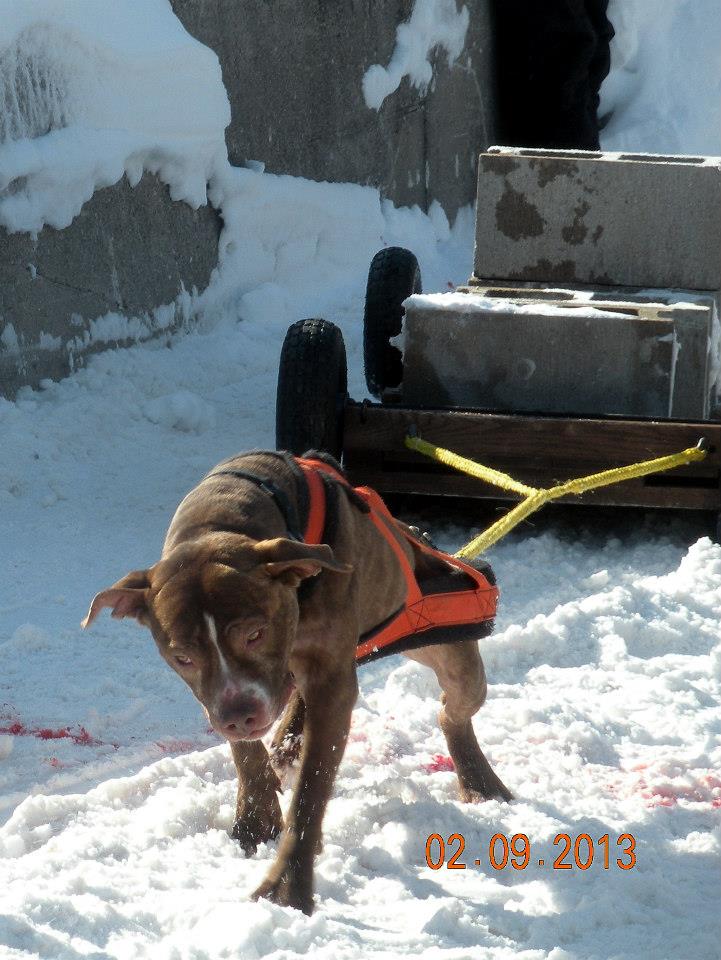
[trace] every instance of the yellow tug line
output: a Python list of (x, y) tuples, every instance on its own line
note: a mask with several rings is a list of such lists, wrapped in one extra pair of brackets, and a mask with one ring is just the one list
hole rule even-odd
[(536, 488), (521, 483), (506, 474), (485, 466), (414, 436), (405, 436), (405, 446), (466, 474), (508, 491), (520, 494), (524, 499), (504, 516), (459, 550), (454, 556), (468, 561), (490, 548), (524, 519), (547, 503), (568, 494), (580, 494), (589, 490), (704, 460), (706, 456), (706, 444), (703, 437), (696, 447), (692, 447), (675, 454), (608, 470), (572, 480), (546, 489)]

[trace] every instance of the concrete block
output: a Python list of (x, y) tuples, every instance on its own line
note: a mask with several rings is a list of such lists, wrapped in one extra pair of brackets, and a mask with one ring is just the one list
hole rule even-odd
[[(43, 378), (59, 378), (81, 363), (87, 351), (79, 347), (94, 320), (114, 311), (128, 317), (142, 317), (163, 304), (171, 304), (182, 290), (204, 289), (217, 262), (217, 247), (221, 225), (217, 212), (208, 206), (194, 211), (187, 204), (171, 201), (167, 187), (148, 173), (134, 189), (124, 179), (113, 187), (97, 191), (67, 229), (58, 231), (46, 226), (35, 239), (27, 234), (9, 234), (0, 228), (0, 395), (12, 396), (21, 384), (37, 385)], [(90, 351), (110, 344), (97, 342)], [(149, 318), (145, 326), (152, 332), (153, 321)]]
[(714, 304), (711, 300), (691, 304), (641, 303), (630, 301), (577, 300), (571, 292), (553, 301), (526, 300), (518, 289), (515, 296), (492, 298), (468, 294), (417, 296), (407, 300), (404, 324), (402, 402), (425, 407), (464, 407), (499, 412), (705, 419), (709, 412), (709, 346)]
[(413, 0), (215, 0), (172, 0), (173, 9), (189, 32), (218, 53), (233, 115), (226, 136), (231, 162), (238, 165), (249, 159), (264, 161), (267, 171), (325, 181), (375, 185), (397, 205), (419, 205), (425, 210), (435, 198), (452, 218), (458, 208), (475, 200), (478, 156), (495, 138), (494, 84), (489, 0), (464, 0), (471, 14), (465, 49), (450, 70), (444, 52), (435, 57), (433, 84), (423, 94), (405, 79), (376, 112), (365, 104), (361, 83), (366, 70), (376, 62), (387, 66), (394, 51), (397, 26), (411, 16)]
[(593, 153), (494, 148), (480, 156), (474, 276), (480, 278), (542, 283), (674, 288), (721, 291), (721, 158)]

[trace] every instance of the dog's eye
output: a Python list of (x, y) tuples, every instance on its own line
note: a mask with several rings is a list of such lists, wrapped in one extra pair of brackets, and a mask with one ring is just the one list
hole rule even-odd
[(191, 666), (193, 663), (192, 659), (186, 656), (176, 655), (174, 658), (177, 664), (184, 667)]
[(259, 628), (250, 634), (246, 637), (246, 646), (252, 646), (258, 642), (262, 637), (263, 633), (263, 629)]

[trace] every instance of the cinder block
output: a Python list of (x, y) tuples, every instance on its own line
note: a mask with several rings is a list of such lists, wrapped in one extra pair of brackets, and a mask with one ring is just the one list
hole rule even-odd
[(711, 291), (721, 291), (721, 158), (551, 151), (495, 147), (480, 156), (474, 273), (477, 278), (526, 282), (672, 288)]
[(569, 292), (550, 301), (527, 300), (516, 289), (516, 296), (492, 298), (469, 294), (414, 296), (407, 301), (403, 332), (404, 373), (401, 400), (409, 405), (432, 407), (464, 407), (501, 412), (707, 419), (711, 392), (709, 354), (713, 316), (713, 300), (680, 304), (625, 301), (578, 300)]

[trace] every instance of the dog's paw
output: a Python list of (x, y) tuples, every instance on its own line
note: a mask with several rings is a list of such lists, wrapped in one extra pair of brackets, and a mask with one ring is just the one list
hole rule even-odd
[(267, 842), (278, 837), (283, 827), (275, 823), (262, 823), (258, 821), (238, 818), (234, 823), (231, 833), (232, 839), (238, 841), (246, 856), (249, 857), (255, 854), (260, 843)]
[(459, 785), (459, 797), (462, 803), (481, 803), (492, 799), (508, 802), (514, 799), (513, 795), (497, 777), (495, 783), (489, 783), (477, 784), (472, 787)]
[(279, 876), (269, 875), (251, 895), (252, 900), (266, 899), (281, 906), (288, 906), (301, 911), (309, 916), (312, 914), (314, 905), (311, 882), (294, 882), (289, 879), (287, 868)]

